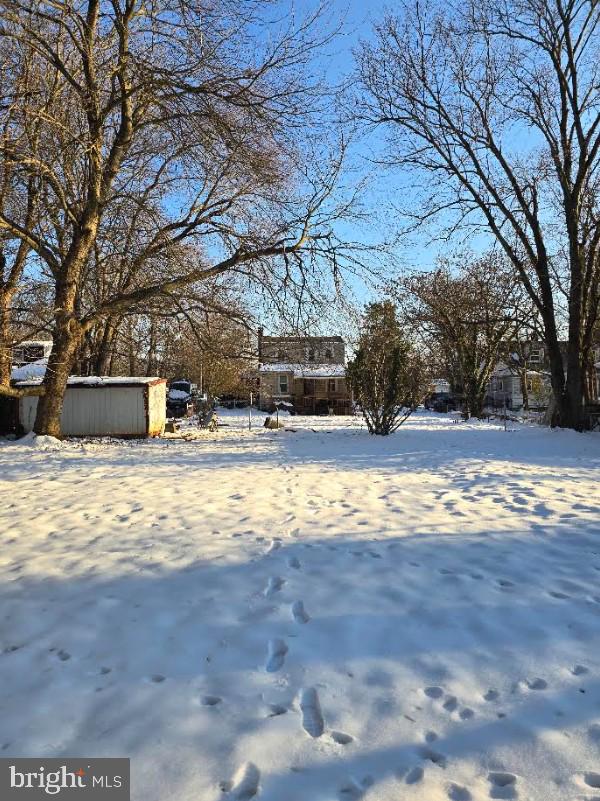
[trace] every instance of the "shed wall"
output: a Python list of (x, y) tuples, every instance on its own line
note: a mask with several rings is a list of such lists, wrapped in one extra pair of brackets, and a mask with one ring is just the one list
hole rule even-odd
[[(154, 387), (141, 384), (136, 386), (72, 387), (67, 387), (61, 420), (61, 433), (66, 436), (118, 436), (143, 437), (149, 433), (149, 422), (152, 421), (150, 433), (161, 433), (164, 426), (165, 410), (165, 384), (160, 384)], [(34, 423), (37, 406), (37, 397), (20, 398), (20, 421), (26, 431), (32, 431)], [(147, 407), (145, 395), (147, 390), (152, 400)], [(161, 423), (159, 407), (162, 397), (162, 421)]]
[(148, 430), (147, 432), (149, 436), (158, 436), (163, 434), (166, 421), (166, 383), (158, 383), (160, 384), (147, 385), (148, 423)]

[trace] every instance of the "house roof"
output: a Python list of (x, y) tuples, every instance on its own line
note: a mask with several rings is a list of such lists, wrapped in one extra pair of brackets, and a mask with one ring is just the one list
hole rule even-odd
[(259, 366), (259, 373), (292, 373), (295, 378), (341, 378), (345, 377), (345, 367), (343, 364), (289, 363), (264, 363)]
[[(514, 366), (511, 370), (507, 365), (503, 363), (499, 363), (495, 368), (491, 375), (491, 378), (504, 377), (511, 377), (509, 376), (517, 377), (517, 372), (516, 374)], [(545, 373), (538, 371), (527, 369), (527, 376), (544, 375)]]
[(48, 359), (46, 358), (19, 366), (12, 367), (11, 372), (11, 381), (21, 381), (40, 378), (40, 379), (45, 375)]

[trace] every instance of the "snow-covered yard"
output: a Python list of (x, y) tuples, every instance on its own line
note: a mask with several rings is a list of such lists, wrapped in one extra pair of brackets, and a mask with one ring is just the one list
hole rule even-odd
[(245, 430), (247, 417), (241, 412), (225, 416), (228, 426), (194, 439), (130, 443), (0, 444), (0, 747), (3, 756), (131, 756), (134, 801), (211, 801), (259, 797), (263, 801), (482, 801), (489, 798), (528, 801), (567, 801), (600, 797), (600, 435), (480, 424), (454, 424), (445, 416), (417, 414), (391, 438), (370, 438), (354, 418), (288, 419), (295, 431)]

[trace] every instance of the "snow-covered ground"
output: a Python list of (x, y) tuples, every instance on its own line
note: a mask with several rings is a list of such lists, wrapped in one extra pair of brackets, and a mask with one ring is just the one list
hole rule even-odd
[(600, 798), (600, 436), (520, 426), (506, 432), (499, 425), (453, 424), (447, 416), (419, 413), (391, 438), (371, 438), (354, 418), (288, 418), (292, 431), (247, 430), (244, 412), (225, 414), (227, 425), (215, 433), (187, 431), (188, 440), (60, 444), (48, 439), (0, 444), (0, 747), (2, 756), (131, 756), (134, 801), (208, 801), (258, 798), (262, 801), (482, 801), (489, 798), (546, 801)]

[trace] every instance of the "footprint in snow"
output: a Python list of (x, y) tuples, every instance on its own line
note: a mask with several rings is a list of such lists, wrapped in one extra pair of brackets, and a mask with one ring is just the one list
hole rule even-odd
[(548, 685), (544, 679), (538, 677), (532, 680), (527, 682), (527, 686), (528, 686), (530, 690), (543, 690), (547, 689)]
[(496, 799), (515, 799), (519, 797), (516, 789), (516, 784), (517, 778), (514, 774), (506, 772), (493, 772), (488, 774), (488, 779), (491, 785), (490, 797)]
[(573, 675), (577, 676), (587, 674), (589, 671), (589, 669), (582, 665), (578, 664), (573, 667), (571, 671)]
[(366, 776), (361, 781), (351, 778), (340, 787), (338, 796), (341, 801), (359, 801), (363, 798), (366, 791), (373, 783), (374, 779), (370, 776)]
[(232, 786), (228, 782), (225, 786), (230, 785), (231, 789), (231, 797), (239, 801), (248, 801), (256, 796), (259, 790), (260, 780), (260, 772), (254, 763), (248, 762), (240, 767), (233, 780)]
[(422, 766), (416, 766), (411, 769), (407, 772), (405, 779), (405, 783), (409, 785), (413, 785), (421, 782), (424, 776), (424, 770)]
[(351, 735), (338, 731), (331, 731), (331, 737), (334, 742), (340, 745), (347, 745), (351, 743), (354, 739)]
[(484, 697), (483, 695), (485, 701), (492, 702), (499, 700), (499, 692), (493, 689), (490, 689), (485, 693)]
[(474, 717), (474, 711), (469, 708), (465, 708), (460, 711), (459, 715), (462, 720), (468, 720)]
[(297, 570), (300, 569), (301, 565), (300, 560), (296, 557), (290, 557), (288, 560), (288, 565), (289, 567)]
[(594, 723), (588, 728), (587, 732), (590, 739), (599, 745), (600, 745), (600, 723)]
[(455, 711), (458, 706), (458, 699), (454, 696), (448, 696), (443, 705), (443, 707), (446, 711), (451, 712)]
[(600, 773), (592, 772), (588, 772), (583, 775), (583, 780), (586, 785), (594, 789), (600, 789)]
[(432, 762), (442, 768), (446, 768), (446, 757), (442, 754), (434, 750), (427, 746), (423, 746), (418, 748), (418, 753), (421, 759)]
[(284, 641), (279, 638), (274, 638), (269, 641), (268, 646), (268, 655), (265, 669), (269, 672), (277, 672), (283, 665), (288, 648)]
[(280, 577), (271, 577), (268, 581), (267, 587), (265, 588), (264, 593), (265, 597), (270, 597), (274, 594), (280, 591), (285, 583), (284, 579)]
[(437, 699), (441, 698), (444, 694), (444, 690), (440, 687), (436, 686), (431, 686), (424, 689), (423, 691), (428, 697), (433, 699)]
[(222, 702), (222, 698), (217, 696), (211, 695), (204, 695), (201, 700), (201, 704), (204, 706), (208, 706), (212, 707), (216, 706)]
[(366, 777), (367, 782), (366, 785), (364, 780), (361, 782), (351, 778), (343, 784), (338, 791), (338, 798), (342, 801), (360, 801), (360, 799), (364, 797), (365, 792), (368, 790), (370, 785), (369, 780), (370, 777)]
[(316, 738), (320, 737), (323, 733), (324, 729), (324, 721), (317, 691), (313, 686), (302, 690), (300, 696), (299, 704), (302, 714), (302, 725), (304, 729), (311, 737)]
[(450, 801), (472, 801), (472, 795), (468, 789), (455, 783), (451, 783), (447, 789), (447, 795)]
[(280, 538), (275, 538), (271, 540), (268, 549), (267, 553), (271, 553), (281, 548), (282, 544), (282, 542)]
[(293, 603), (291, 609), (294, 620), (298, 623), (304, 624), (308, 622), (310, 618), (306, 611), (302, 600), (298, 600)]

